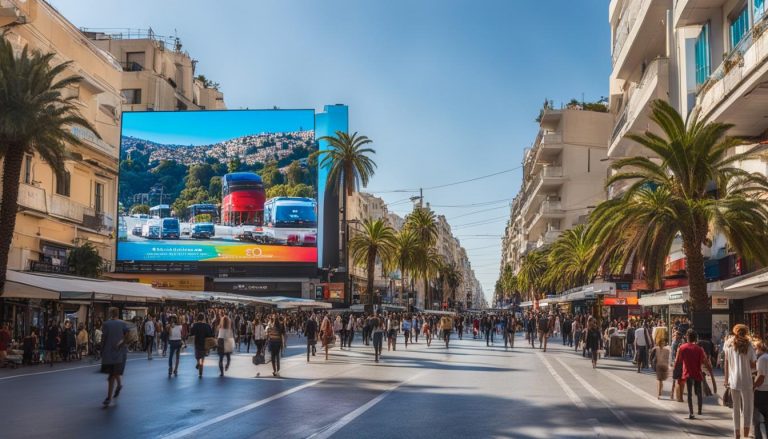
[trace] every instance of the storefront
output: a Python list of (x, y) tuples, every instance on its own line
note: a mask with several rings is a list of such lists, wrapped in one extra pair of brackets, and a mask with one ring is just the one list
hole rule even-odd
[[(749, 326), (751, 332), (756, 336), (765, 339), (768, 335), (768, 281), (768, 268), (747, 275), (727, 280), (723, 282), (724, 293), (718, 299), (717, 306), (722, 307), (727, 305), (730, 312), (730, 319), (721, 323), (722, 329), (726, 331), (734, 324), (738, 322), (743, 322)], [(716, 302), (713, 301), (713, 309)]]
[[(639, 300), (639, 304), (643, 307), (643, 312), (645, 316), (663, 320), (671, 334), (672, 327), (676, 321), (691, 317), (690, 308), (690, 287), (685, 286), (642, 295)], [(715, 343), (722, 334), (723, 329), (729, 326), (729, 301), (726, 296), (722, 282), (718, 281), (707, 284), (707, 293), (712, 301), (711, 322), (707, 325), (713, 340)]]

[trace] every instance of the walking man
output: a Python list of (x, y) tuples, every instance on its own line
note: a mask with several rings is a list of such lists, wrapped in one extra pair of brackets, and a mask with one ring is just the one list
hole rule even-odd
[(307, 362), (311, 361), (310, 360), (310, 354), (315, 357), (316, 353), (316, 347), (318, 327), (316, 322), (314, 316), (312, 316), (306, 321), (304, 331), (304, 335), (307, 341)]
[(127, 346), (133, 341), (132, 336), (133, 333), (127, 323), (118, 319), (119, 313), (118, 308), (109, 308), (109, 313), (110, 319), (104, 322), (102, 326), (102, 342), (103, 344), (101, 357), (102, 361), (101, 369), (102, 373), (108, 374), (108, 393), (107, 397), (103, 402), (104, 407), (109, 406), (113, 399), (118, 397), (122, 389), (122, 383), (121, 378), (124, 372), (127, 359)]
[(154, 344), (155, 333), (156, 326), (155, 328), (154, 316), (150, 314), (144, 324), (145, 343), (145, 347), (147, 354), (148, 360), (152, 360), (152, 355)]

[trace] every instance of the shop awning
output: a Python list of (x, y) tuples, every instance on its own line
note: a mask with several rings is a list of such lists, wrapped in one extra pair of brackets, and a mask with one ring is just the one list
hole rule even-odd
[(332, 303), (317, 301), (315, 300), (291, 297), (277, 296), (268, 296), (266, 297), (248, 297), (254, 302), (272, 305), (277, 307), (279, 309), (302, 308), (332, 308)]
[(743, 299), (768, 293), (768, 268), (746, 275), (727, 280), (722, 282), (723, 286), (723, 290), (727, 293), (727, 298), (732, 299)]
[[(642, 306), (662, 306), (674, 304), (681, 304), (690, 299), (689, 287), (685, 286), (663, 290), (658, 292), (646, 294), (639, 298), (638, 304)], [(719, 281), (707, 283), (707, 293), (710, 297), (714, 293), (723, 293), (723, 284)]]

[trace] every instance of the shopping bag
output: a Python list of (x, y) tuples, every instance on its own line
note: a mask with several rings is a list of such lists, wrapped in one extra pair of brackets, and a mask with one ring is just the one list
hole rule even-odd
[(714, 395), (710, 386), (705, 377), (703, 381), (703, 388), (704, 396), (707, 397)]
[(254, 365), (260, 365), (265, 363), (265, 356), (262, 354), (257, 354), (252, 357), (252, 361)]
[(730, 388), (726, 387), (723, 396), (723, 406), (725, 406), (731, 408), (733, 407), (733, 401)]
[(205, 340), (205, 350), (208, 351), (212, 350), (213, 348), (217, 347), (217, 339), (214, 337), (206, 337)]

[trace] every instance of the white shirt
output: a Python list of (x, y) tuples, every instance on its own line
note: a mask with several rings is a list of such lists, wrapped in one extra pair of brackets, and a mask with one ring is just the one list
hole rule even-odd
[(256, 340), (262, 340), (266, 339), (266, 335), (264, 327), (262, 324), (257, 324), (254, 326), (253, 337)]
[(646, 330), (644, 327), (640, 327), (635, 330), (635, 342), (637, 346), (646, 346), (646, 337), (645, 339)]
[(146, 336), (154, 336), (155, 334), (155, 325), (154, 321), (148, 319), (144, 326), (144, 332)]
[(730, 388), (744, 391), (749, 393), (752, 389), (751, 362), (756, 361), (756, 353), (750, 342), (747, 352), (743, 354), (738, 353), (732, 344), (728, 344), (725, 348), (725, 355), (728, 365), (728, 380)]
[(761, 391), (768, 391), (768, 354), (764, 354), (758, 358), (757, 363), (757, 372), (758, 376), (762, 376), (765, 377), (764, 381), (762, 385), (756, 388), (756, 390)]
[(171, 341), (180, 341), (182, 338), (182, 326), (180, 325), (175, 325), (171, 327), (170, 326), (169, 339)]

